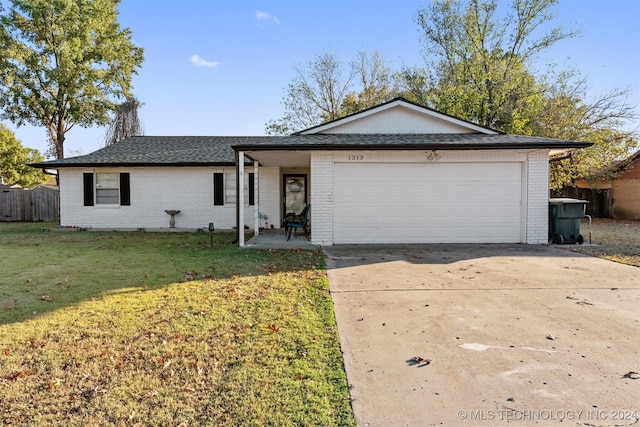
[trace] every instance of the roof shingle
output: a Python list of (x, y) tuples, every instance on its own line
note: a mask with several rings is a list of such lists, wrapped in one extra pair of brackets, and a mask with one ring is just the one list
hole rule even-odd
[(31, 164), (31, 166), (45, 168), (119, 166), (229, 166), (235, 164), (235, 151), (296, 150), (436, 150), (536, 149), (543, 148), (575, 148), (588, 147), (590, 143), (526, 136), (494, 134), (467, 133), (469, 134), (322, 134), (279, 136), (140, 136), (128, 138), (119, 142), (86, 155)]

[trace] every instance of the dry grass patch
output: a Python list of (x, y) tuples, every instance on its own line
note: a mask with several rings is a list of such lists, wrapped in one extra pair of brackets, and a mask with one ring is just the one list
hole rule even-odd
[(0, 259), (10, 258), (9, 273), (0, 279), (0, 377), (0, 425), (219, 425), (223, 426), (258, 425), (354, 425), (322, 254), (314, 251), (274, 251), (240, 250), (231, 245), (232, 235), (217, 235), (213, 250), (208, 247), (209, 234), (155, 233), (41, 233), (38, 226), (0, 224)]
[[(593, 219), (592, 230), (592, 242), (595, 246), (563, 245), (558, 246), (562, 248), (567, 248), (575, 252), (599, 257), (617, 262), (640, 267), (640, 221), (634, 220), (596, 219)], [(581, 232), (585, 237), (585, 241), (588, 242), (588, 235), (589, 229), (588, 220), (583, 220), (581, 226)]]

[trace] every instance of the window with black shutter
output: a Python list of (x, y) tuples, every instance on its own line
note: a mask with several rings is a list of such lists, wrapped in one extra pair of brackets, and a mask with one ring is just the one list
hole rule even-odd
[(83, 182), (84, 206), (105, 205), (113, 205), (128, 206), (131, 204), (130, 195), (130, 173), (109, 173), (97, 172), (95, 173), (83, 173)]
[(94, 173), (83, 173), (83, 179), (84, 201), (84, 206), (93, 206), (94, 204)]
[(120, 206), (130, 206), (130, 173), (120, 173)]
[(248, 184), (249, 196), (249, 206), (254, 206), (255, 204), (255, 183), (254, 181), (255, 177), (255, 173), (249, 173), (249, 180)]
[(224, 173), (214, 173), (214, 195), (213, 193), (214, 201), (214, 205), (219, 206), (224, 205), (224, 198), (225, 194), (224, 183)]

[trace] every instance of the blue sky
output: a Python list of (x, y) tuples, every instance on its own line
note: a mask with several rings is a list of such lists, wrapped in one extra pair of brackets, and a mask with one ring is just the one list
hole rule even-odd
[[(423, 65), (418, 27), (414, 19), (416, 11), (430, 1), (395, 0), (121, 0), (119, 24), (132, 30), (134, 42), (145, 49), (145, 61), (134, 81), (134, 93), (145, 106), (139, 111), (147, 135), (263, 135), (266, 121), (282, 117), (284, 89), (294, 76), (294, 67), (311, 61), (316, 55), (332, 50), (347, 63), (358, 50), (380, 51), (390, 66)], [(560, 0), (555, 22), (583, 30), (580, 37), (563, 41), (546, 53), (543, 59), (564, 68), (574, 67), (587, 77), (591, 96), (616, 88), (632, 87), (631, 103), (640, 106), (640, 2), (636, 0)], [(76, 127), (66, 134), (65, 156), (86, 154), (103, 146), (105, 128), (84, 129)], [(46, 152), (47, 145), (45, 128), (18, 127), (6, 122), (25, 146)]]

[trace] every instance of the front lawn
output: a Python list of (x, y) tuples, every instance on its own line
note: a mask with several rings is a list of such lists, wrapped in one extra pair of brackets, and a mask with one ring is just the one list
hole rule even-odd
[(103, 425), (180, 426), (209, 425), (232, 426), (311, 426), (354, 425), (322, 253), (298, 250), (241, 250), (231, 244), (231, 234), (215, 234), (214, 248), (210, 248), (209, 234), (120, 232), (42, 232), (42, 224), (0, 224), (0, 425)]

